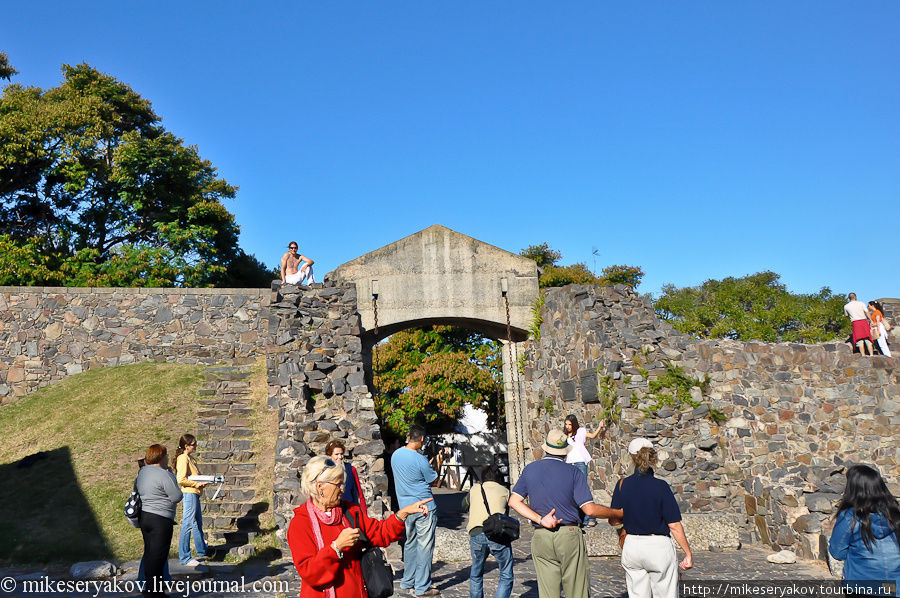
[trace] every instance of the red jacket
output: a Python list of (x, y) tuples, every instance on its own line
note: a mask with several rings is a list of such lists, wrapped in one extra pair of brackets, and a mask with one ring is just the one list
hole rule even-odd
[[(316, 598), (324, 596), (323, 587), (334, 583), (336, 598), (360, 598), (366, 596), (360, 564), (360, 542), (346, 550), (340, 560), (331, 545), (346, 526), (342, 521), (330, 526), (319, 521), (324, 546), (321, 550), (317, 549), (316, 541), (306, 504), (294, 509), (294, 516), (289, 525), (287, 539), (293, 560), (301, 580), (300, 598)], [(371, 519), (356, 506), (342, 501), (346, 520), (353, 521), (347, 513), (351, 513), (360, 526), (360, 530), (374, 545), (384, 547), (398, 540), (404, 532), (405, 524), (393, 514), (384, 520)]]

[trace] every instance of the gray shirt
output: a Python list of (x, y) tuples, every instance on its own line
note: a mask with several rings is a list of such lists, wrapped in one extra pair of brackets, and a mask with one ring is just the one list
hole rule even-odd
[(158, 466), (148, 465), (140, 469), (135, 482), (142, 504), (142, 511), (165, 517), (174, 520), (176, 512), (176, 504), (183, 499), (182, 489), (177, 484), (175, 475)]

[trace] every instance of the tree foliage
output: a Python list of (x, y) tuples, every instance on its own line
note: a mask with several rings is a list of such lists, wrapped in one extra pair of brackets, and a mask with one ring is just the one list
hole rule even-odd
[[(0, 101), (0, 230), (5, 244), (41, 254), (40, 267), (31, 268), (32, 262), (4, 263), (4, 274), (17, 284), (176, 286), (248, 285), (263, 286), (270, 281), (263, 265), (237, 247), (239, 227), (222, 202), (235, 196), (236, 188), (217, 176), (215, 167), (190, 146), (163, 128), (150, 103), (125, 84), (85, 64), (62, 66), (63, 83), (48, 90), (14, 84), (6, 87)], [(238, 281), (236, 273), (247, 278)]]
[(601, 272), (601, 278), (604, 284), (613, 285), (622, 284), (634, 289), (639, 285), (644, 275), (644, 273), (641, 267), (637, 267), (625, 265), (612, 265), (604, 268)]
[(663, 286), (663, 294), (655, 303), (656, 312), (663, 319), (671, 322), (676, 329), (699, 338), (727, 338), (744, 341), (753, 340), (776, 342), (784, 341), (810, 343), (832, 340), (849, 334), (849, 321), (843, 317), (844, 297), (834, 294), (827, 286), (815, 294), (795, 294), (788, 291), (777, 273), (766, 271), (739, 278), (730, 277), (720, 280), (707, 280), (701, 286), (678, 288), (671, 284)]
[(10, 80), (12, 76), (13, 76), (19, 73), (15, 70), (9, 62), (8, 57), (6, 53), (0, 52), (0, 79)]
[(558, 262), (562, 259), (562, 253), (550, 247), (549, 243), (545, 242), (537, 245), (531, 245), (520, 251), (520, 255), (534, 260), (541, 270), (539, 281), (539, 288), (564, 286), (568, 284), (593, 284), (606, 285), (625, 284), (633, 289), (637, 287), (644, 275), (642, 268), (623, 265), (613, 265), (605, 267), (601, 272), (601, 276), (597, 276), (588, 269), (585, 263), (581, 262), (561, 267)]
[(431, 432), (451, 431), (459, 418), (466, 403), (487, 410), (491, 426), (497, 426), (502, 418), (502, 400), (497, 401), (502, 392), (502, 359), (499, 342), (484, 339), (481, 335), (463, 328), (451, 326), (433, 326), (403, 330), (393, 335), (384, 343), (375, 348), (374, 365), (376, 389), (375, 406), (383, 427), (399, 437), (403, 437), (414, 422), (424, 425)]

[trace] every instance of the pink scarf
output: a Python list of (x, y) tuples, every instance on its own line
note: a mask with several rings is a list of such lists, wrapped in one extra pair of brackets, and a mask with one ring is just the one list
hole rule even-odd
[[(307, 502), (307, 508), (316, 540), (317, 550), (321, 550), (324, 546), (324, 542), (321, 531), (320, 521), (327, 525), (334, 525), (340, 522), (342, 529), (351, 527), (344, 516), (343, 510), (340, 505), (336, 506), (327, 513), (315, 506), (311, 498)], [(325, 588), (323, 592), (326, 598), (336, 598), (336, 593), (333, 585)]]

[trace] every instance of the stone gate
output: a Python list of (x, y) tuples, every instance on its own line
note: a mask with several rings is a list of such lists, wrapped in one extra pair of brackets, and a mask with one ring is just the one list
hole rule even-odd
[[(608, 500), (610, 485), (629, 468), (623, 446), (636, 433), (653, 438), (664, 457), (659, 475), (671, 483), (687, 513), (730, 512), (748, 541), (798, 549), (807, 556), (822, 556), (821, 541), (847, 463), (873, 462), (885, 473), (895, 494), (900, 492), (900, 385), (897, 359), (858, 357), (843, 342), (811, 345), (698, 341), (680, 334), (656, 318), (649, 300), (623, 287), (570, 286), (546, 290), (537, 318), (532, 309), (538, 296), (538, 272), (534, 262), (436, 225), (340, 266), (319, 285), (301, 286), (273, 284), (273, 289), (144, 289), (0, 288), (0, 401), (4, 403), (82, 370), (149, 360), (238, 365), (266, 355), (269, 405), (279, 413), (274, 492), (276, 521), (283, 532), (300, 495), (299, 470), (334, 437), (346, 439), (376, 516), (383, 510), (387, 486), (382, 441), (370, 388), (371, 349), (378, 340), (410, 326), (442, 323), (466, 326), (503, 343), (503, 368), (511, 474), (514, 480), (526, 463), (538, 457), (541, 438), (570, 412), (588, 423), (613, 412), (615, 422), (603, 443), (595, 446), (590, 478), (600, 500)], [(658, 404), (659, 384), (673, 376), (691, 384), (691, 407)], [(900, 312), (900, 300), (884, 300), (888, 318)], [(527, 338), (535, 325), (541, 335)]]

